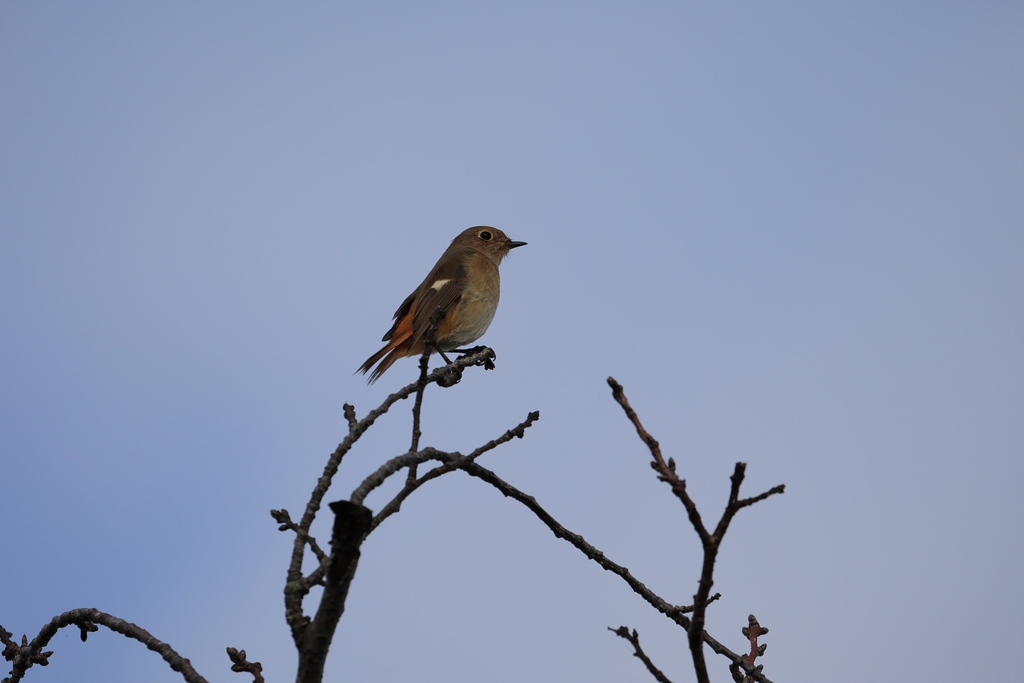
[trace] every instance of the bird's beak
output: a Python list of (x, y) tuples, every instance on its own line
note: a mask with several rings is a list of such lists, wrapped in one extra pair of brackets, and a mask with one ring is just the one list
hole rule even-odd
[(528, 243), (521, 241), (513, 241), (511, 240), (507, 242), (507, 248), (512, 249), (518, 247), (524, 246)]

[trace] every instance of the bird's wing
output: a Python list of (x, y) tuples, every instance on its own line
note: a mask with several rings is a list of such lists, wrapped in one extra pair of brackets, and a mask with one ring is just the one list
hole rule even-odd
[(397, 328), (402, 320), (408, 315), (416, 296), (416, 291), (406, 298), (395, 313), (393, 318), (394, 322), (388, 332), (383, 336), (381, 341), (387, 341), (391, 340)]
[(414, 343), (426, 333), (432, 315), (439, 308), (446, 312), (450, 311), (459, 301), (466, 285), (467, 273), (464, 260), (459, 253), (450, 258), (442, 258), (414, 294), (415, 299), (412, 312), (413, 317), (412, 326)]

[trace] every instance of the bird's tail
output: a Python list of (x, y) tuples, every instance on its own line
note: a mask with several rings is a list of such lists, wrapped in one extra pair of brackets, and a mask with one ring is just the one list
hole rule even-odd
[(411, 329), (407, 334), (393, 337), (386, 345), (363, 363), (358, 372), (365, 374), (380, 360), (380, 364), (372, 372), (368, 380), (368, 384), (373, 384), (397, 359), (407, 356), (411, 343)]

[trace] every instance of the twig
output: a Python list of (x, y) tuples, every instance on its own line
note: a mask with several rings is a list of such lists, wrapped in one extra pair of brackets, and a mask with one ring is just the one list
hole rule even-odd
[[(623, 388), (614, 378), (609, 377), (607, 381), (613, 392), (613, 397), (620, 405), (650, 451), (653, 459), (650, 466), (658, 473), (659, 479), (668, 483), (687, 511), (690, 520), (701, 541), (703, 549), (702, 571), (697, 593), (694, 598), (692, 625), (687, 627), (689, 644), (697, 678), (699, 683), (710, 683), (703, 651), (703, 643), (709, 640), (704, 628), (706, 611), (713, 582), (714, 566), (721, 543), (732, 519), (739, 510), (774, 495), (784, 493), (784, 485), (780, 485), (751, 498), (739, 500), (739, 490), (745, 475), (746, 463), (736, 463), (731, 482), (729, 500), (714, 533), (709, 533), (703, 524), (695, 504), (686, 491), (686, 481), (677, 476), (675, 462), (671, 458), (666, 462), (661, 453), (659, 444), (644, 428), (625, 396)], [(729, 659), (754, 679), (759, 681), (766, 680), (754, 667), (741, 657), (734, 654)]]
[[(621, 578), (639, 595), (660, 612), (689, 632), (691, 620), (684, 615), (694, 611), (694, 606), (674, 606), (663, 599), (630, 574), (629, 570), (608, 559), (603, 552), (590, 544), (581, 536), (570, 531), (563, 526), (541, 507), (534, 498), (520, 491), (500, 478), (493, 472), (474, 462), (469, 462), (459, 468), (497, 488), (502, 494), (519, 502), (532, 511), (554, 534), (558, 538), (565, 540), (582, 552), (587, 557)], [(747, 666), (742, 656), (732, 651), (705, 631), (703, 637), (705, 643), (717, 654), (723, 655), (732, 661), (739, 662), (741, 667)], [(754, 672), (753, 677), (761, 683), (773, 683), (758, 672)]]
[(634, 656), (638, 658), (642, 661), (649, 671), (659, 683), (672, 683), (653, 663), (640, 647), (638, 632), (634, 628), (630, 634), (630, 630), (625, 626), (621, 626), (617, 629), (613, 629), (609, 626), (608, 629), (617, 635), (629, 641), (634, 646)]
[(355, 429), (358, 424), (356, 417), (355, 408), (346, 402), (343, 406), (343, 413), (348, 425), (350, 433)]
[(240, 651), (228, 646), (226, 651), (233, 664), (231, 668), (232, 672), (249, 673), (254, 676), (254, 683), (265, 683), (262, 673), (262, 665), (258, 662), (248, 662), (245, 650)]
[(679, 478), (675, 472), (675, 462), (671, 458), (666, 462), (662, 456), (659, 443), (644, 428), (625, 396), (623, 388), (610, 376), (607, 381), (613, 392), (613, 397), (620, 405), (636, 429), (638, 434), (648, 447), (653, 458), (651, 465), (659, 474), (659, 479), (670, 484), (673, 492), (681, 501), (686, 509), (692, 524), (703, 542), (709, 537), (694, 503), (687, 493), (685, 481)]
[(553, 533), (557, 538), (565, 540), (603, 568), (622, 578), (634, 591), (660, 612), (685, 628), (689, 626), (690, 620), (684, 615), (693, 610), (692, 606), (677, 606), (669, 603), (657, 595), (638, 580), (625, 568), (606, 557), (604, 553), (589, 543), (580, 535), (570, 531), (553, 518), (536, 500), (502, 479), (493, 472), (474, 462), (463, 462), (458, 466), (469, 474), (490, 484), (505, 496), (520, 502), (538, 517)]
[[(767, 647), (766, 643), (758, 645), (758, 637), (768, 633), (768, 628), (760, 626), (755, 616), (752, 614), (748, 616), (748, 626), (742, 629), (742, 634), (749, 639), (751, 648), (749, 654), (742, 656), (748, 666), (753, 668), (758, 672), (762, 671), (763, 665), (752, 666), (757, 657), (764, 655)], [(734, 663), (730, 665), (730, 672), (735, 683), (752, 683), (754, 679), (751, 675), (744, 675), (738, 664)]]
[[(351, 496), (350, 502), (361, 503), (365, 496), (392, 474), (406, 467), (414, 461), (420, 463), (432, 460), (437, 460), (455, 469), (459, 469), (490, 484), (505, 496), (520, 502), (538, 517), (553, 533), (557, 538), (565, 540), (582, 552), (585, 556), (621, 578), (639, 595), (656, 609), (688, 631), (691, 621), (686, 615), (694, 610), (693, 606), (672, 605), (652, 591), (630, 573), (628, 569), (607, 558), (604, 553), (586, 541), (582, 536), (567, 529), (551, 516), (536, 500), (505, 481), (491, 471), (459, 453), (449, 453), (427, 448), (417, 453), (409, 453), (392, 459), (362, 483)], [(704, 640), (713, 651), (735, 661), (740, 660), (742, 656), (733, 652), (709, 634), (704, 633)], [(763, 677), (755, 679), (764, 683), (772, 683)], [(708, 602), (721, 596), (717, 595)]]
[[(450, 462), (434, 468), (421, 477), (407, 482), (401, 491), (374, 517), (369, 533), (375, 529), (387, 518), (399, 510), (402, 503), (413, 492), (425, 483), (459, 467), (455, 462)], [(497, 438), (478, 448), (468, 455), (463, 457), (467, 460), (473, 461), (481, 455), (514, 438), (523, 438), (525, 432), (540, 416), (539, 410), (529, 413), (526, 420)], [(415, 465), (411, 465), (409, 471), (413, 473)], [(360, 499), (365, 498), (365, 492)]]
[[(424, 339), (424, 345), (419, 364), (420, 372), (416, 387), (416, 395), (412, 412), (413, 416), (412, 437), (409, 452), (414, 452), (418, 450), (421, 436), (420, 423), (420, 418), (423, 395), (427, 384), (427, 378), (429, 367), (429, 358), (435, 349), (435, 338), (439, 322), (447, 315), (439, 306), (430, 317), (429, 324)], [(417, 474), (417, 468), (415, 463), (408, 468), (407, 483), (415, 482)]]
[(280, 524), (279, 531), (293, 530), (298, 535), (303, 536), (318, 560), (318, 562), (322, 562), (326, 561), (327, 557), (326, 553), (319, 547), (314, 537), (305, 532), (296, 524), (291, 520), (288, 510), (284, 509), (280, 510), (271, 510), (269, 514)]
[[(302, 562), (310, 528), (343, 458), (365, 431), (395, 403), (408, 397), (417, 389), (418, 380), (388, 396), (379, 407), (370, 411), (363, 419), (351, 424), (349, 433), (330, 456), (322, 474), (314, 488), (298, 526), (293, 548), (284, 591), (286, 620), (291, 630), (294, 642), (298, 645), (310, 620), (302, 611), (302, 600), (316, 581), (303, 581)], [(450, 376), (452, 368), (460, 369), (480, 363), (493, 356), (493, 351), (485, 347), (478, 352), (458, 359), (450, 365), (431, 372), (426, 379), (428, 384)]]
[(189, 660), (180, 656), (171, 646), (155, 638), (147, 631), (136, 625), (93, 608), (81, 608), (62, 613), (43, 626), (38, 635), (29, 644), (23, 635), (21, 647), (10, 639), (11, 634), (0, 628), (5, 648), (3, 652), (5, 660), (13, 662), (10, 677), (3, 679), (3, 683), (16, 683), (22, 679), (28, 669), (35, 664), (45, 667), (52, 652), (42, 651), (59, 629), (73, 624), (79, 627), (84, 642), (89, 632), (95, 632), (98, 624), (142, 643), (149, 649), (160, 654), (173, 670), (180, 673), (188, 683), (206, 683), (205, 679), (194, 670)]

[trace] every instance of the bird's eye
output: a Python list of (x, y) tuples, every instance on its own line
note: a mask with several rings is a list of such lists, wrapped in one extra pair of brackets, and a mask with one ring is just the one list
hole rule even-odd
[(482, 231), (479, 235), (480, 238), (485, 241), (488, 241), (492, 239), (492, 234), (488, 231)]

